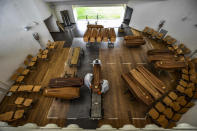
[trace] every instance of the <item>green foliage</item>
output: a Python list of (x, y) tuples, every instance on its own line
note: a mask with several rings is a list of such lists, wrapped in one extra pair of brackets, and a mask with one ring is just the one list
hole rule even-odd
[(115, 7), (76, 7), (77, 17), (78, 20), (82, 19), (86, 19), (86, 16), (88, 16), (88, 19), (96, 19), (97, 17), (97, 13), (100, 20), (101, 19), (120, 19), (123, 14), (124, 10), (125, 9), (121, 6), (117, 6)]

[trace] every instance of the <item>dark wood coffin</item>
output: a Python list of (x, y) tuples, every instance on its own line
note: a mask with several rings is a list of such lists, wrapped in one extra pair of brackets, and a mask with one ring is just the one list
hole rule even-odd
[(155, 55), (168, 54), (173, 54), (175, 53), (167, 49), (151, 49), (153, 50), (148, 50), (147, 53), (147, 55)]
[(124, 40), (128, 40), (139, 39), (143, 39), (143, 37), (141, 36), (124, 36)]
[(54, 88), (69, 87), (81, 87), (83, 84), (83, 79), (81, 78), (72, 77), (70, 78), (55, 78), (51, 79), (48, 85), (49, 87)]
[(159, 54), (155, 55), (148, 55), (148, 58), (147, 58), (149, 62), (160, 61), (169, 61), (173, 60), (174, 61), (178, 60), (178, 57), (173, 56), (175, 55), (169, 54)]
[(129, 74), (123, 74), (121, 75), (124, 81), (128, 84), (128, 88), (131, 93), (137, 98), (147, 105), (150, 106), (154, 101), (152, 97), (150, 95), (144, 88), (139, 85), (134, 81), (132, 80)]

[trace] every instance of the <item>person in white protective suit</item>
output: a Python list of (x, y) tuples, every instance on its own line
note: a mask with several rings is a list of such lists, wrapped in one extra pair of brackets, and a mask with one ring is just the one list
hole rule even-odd
[(106, 93), (109, 89), (109, 84), (107, 80), (103, 80), (101, 87), (102, 87), (101, 92), (102, 94)]
[[(84, 82), (85, 86), (87, 86), (91, 92), (91, 87), (90, 89), (91, 85), (91, 83), (93, 78), (93, 74), (91, 73), (87, 73), (85, 77), (84, 78)], [(103, 80), (101, 84), (101, 92), (102, 94), (106, 93), (109, 89), (109, 84), (107, 80)]]
[(91, 82), (93, 78), (93, 74), (91, 73), (87, 73), (84, 78), (84, 82), (85, 86), (89, 88), (90, 92), (91, 91), (91, 87), (90, 89), (91, 85)]

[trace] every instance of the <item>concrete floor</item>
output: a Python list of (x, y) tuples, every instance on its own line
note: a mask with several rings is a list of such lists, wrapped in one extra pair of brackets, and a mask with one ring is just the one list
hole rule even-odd
[[(70, 103), (69, 110), (67, 114), (67, 120), (66, 125), (73, 124), (77, 124), (81, 127), (85, 129), (93, 129), (97, 128), (98, 122), (97, 120), (93, 120), (89, 119), (90, 110), (91, 102), (91, 95), (89, 90), (86, 86), (82, 86), (80, 90), (80, 99), (72, 100)], [(77, 70), (77, 76), (83, 78), (88, 73), (92, 73), (92, 71), (93, 69), (91, 64), (93, 60), (98, 58), (99, 56), (99, 48), (98, 44), (90, 47), (91, 48), (86, 48), (86, 44), (84, 43), (82, 38), (78, 38), (76, 36), (73, 40), (71, 47), (79, 47), (83, 48), (84, 52), (85, 52), (84, 56), (81, 60), (81, 64), (79, 68)]]

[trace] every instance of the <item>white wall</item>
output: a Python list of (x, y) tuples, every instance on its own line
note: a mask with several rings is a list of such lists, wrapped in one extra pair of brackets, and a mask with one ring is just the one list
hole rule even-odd
[(53, 14), (49, 17), (49, 18), (44, 21), (44, 22), (46, 25), (50, 33), (51, 32), (59, 32), (59, 29), (56, 23), (57, 19)]
[[(49, 40), (53, 41), (53, 40), (50, 34), (43, 21), (43, 20), (51, 15), (47, 7), (48, 6), (45, 6), (43, 1), (39, 0), (1, 0), (0, 3), (0, 13), (1, 11), (0, 20), (0, 81), (1, 81), (11, 86), (11, 82), (9, 80), (10, 77), (17, 68), (21, 65), (23, 65), (23, 62), (26, 56), (29, 54), (35, 55), (40, 47), (40, 46), (34, 39), (32, 35), (32, 33), (37, 32), (40, 36), (41, 42), (44, 46), (47, 42)], [(28, 31), (24, 31), (24, 27), (26, 26), (29, 25), (33, 27)], [(7, 89), (10, 87), (8, 87), (2, 85), (0, 86)], [(40, 24), (36, 25), (33, 22), (33, 21), (34, 21)], [(41, 10), (42, 14), (39, 14)], [(39, 5), (39, 7), (36, 6)]]
[[(134, 9), (131, 20), (130, 25), (130, 26), (135, 28), (139, 30), (143, 30), (145, 26), (148, 26), (157, 29), (158, 25), (161, 20), (166, 20), (165, 24), (164, 29), (168, 30), (168, 34), (174, 37), (178, 40), (188, 45), (189, 48), (194, 49), (192, 50), (197, 49), (197, 45), (196, 41), (197, 35), (197, 28), (193, 26), (197, 23), (197, 0), (130, 0), (127, 5)], [(185, 17), (186, 17), (187, 15), (188, 19), (184, 21), (181, 20)]]

